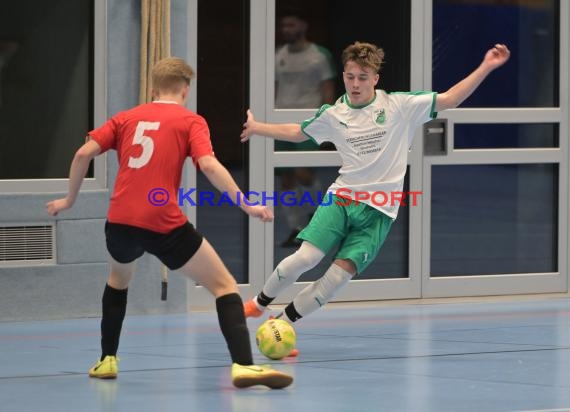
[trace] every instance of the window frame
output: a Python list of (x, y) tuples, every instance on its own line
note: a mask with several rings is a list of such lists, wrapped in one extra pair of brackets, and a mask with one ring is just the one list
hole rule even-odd
[[(102, 124), (107, 116), (107, 43), (107, 0), (98, 0), (94, 2), (93, 19), (93, 58), (94, 62), (93, 79), (93, 118), (94, 124)], [(0, 179), (0, 193), (44, 193), (67, 192), (69, 178), (47, 178), (45, 179)], [(107, 153), (94, 158), (93, 177), (85, 178), (81, 190), (99, 190), (107, 188), (106, 167)], [(72, 159), (68, 159), (70, 164)]]

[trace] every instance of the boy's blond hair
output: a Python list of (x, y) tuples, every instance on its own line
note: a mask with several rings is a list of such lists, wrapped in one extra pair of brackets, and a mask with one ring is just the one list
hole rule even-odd
[(365, 67), (372, 68), (377, 73), (379, 72), (384, 59), (384, 50), (371, 43), (359, 42), (358, 41), (346, 47), (342, 53), (342, 62), (344, 67), (348, 61), (353, 61), (361, 67)]
[(152, 86), (154, 93), (178, 93), (182, 89), (184, 85), (189, 85), (194, 75), (194, 71), (183, 59), (176, 57), (169, 57), (159, 60), (154, 66), (152, 70)]

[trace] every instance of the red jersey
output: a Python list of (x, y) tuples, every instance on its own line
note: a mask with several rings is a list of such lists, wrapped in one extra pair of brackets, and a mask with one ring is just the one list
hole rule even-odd
[[(110, 149), (116, 149), (119, 165), (118, 172), (108, 212), (108, 222), (130, 225), (162, 233), (166, 233), (184, 224), (188, 220), (179, 207), (177, 198), (181, 180), (181, 174), (186, 157), (190, 156), (195, 164), (200, 157), (213, 154), (208, 125), (204, 118), (178, 104), (155, 102), (141, 105), (115, 115), (101, 127), (89, 132), (90, 137), (101, 146), (102, 153)], [(161, 207), (155, 204), (164, 203)]]

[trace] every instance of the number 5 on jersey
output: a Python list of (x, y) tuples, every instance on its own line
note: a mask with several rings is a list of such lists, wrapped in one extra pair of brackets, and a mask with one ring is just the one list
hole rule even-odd
[(133, 138), (133, 145), (138, 144), (142, 146), (142, 154), (138, 157), (129, 156), (128, 166), (132, 168), (141, 168), (149, 162), (154, 149), (154, 143), (151, 137), (144, 135), (145, 131), (150, 130), (158, 130), (161, 122), (148, 122), (141, 121), (137, 125), (134, 137)]

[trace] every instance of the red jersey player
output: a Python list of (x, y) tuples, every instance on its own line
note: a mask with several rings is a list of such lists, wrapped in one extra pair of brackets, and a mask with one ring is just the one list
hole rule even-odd
[[(262, 366), (253, 365), (250, 339), (236, 282), (208, 241), (194, 229), (178, 206), (177, 195), (185, 158), (190, 157), (218, 190), (228, 193), (234, 202), (247, 214), (269, 222), (273, 217), (271, 210), (264, 206), (252, 206), (239, 197), (242, 192), (224, 166), (214, 157), (207, 123), (202, 117), (185, 108), (193, 72), (192, 68), (179, 58), (166, 58), (156, 64), (152, 70), (153, 102), (137, 106), (114, 116), (101, 127), (90, 132), (88, 141), (77, 151), (71, 164), (67, 197), (47, 202), (47, 212), (54, 216), (73, 205), (91, 160), (110, 149), (117, 150), (119, 168), (105, 226), (107, 249), (110, 255), (110, 272), (102, 299), (101, 342), (102, 356), (89, 371), (89, 376), (97, 378), (116, 378), (118, 371), (116, 355), (123, 321), (126, 310), (128, 286), (134, 274), (134, 263), (145, 251), (156, 256), (171, 270), (177, 270), (209, 290), (215, 297), (220, 328), (228, 346), (232, 361), (232, 382), (237, 388), (261, 384), (275, 389), (289, 386), (293, 379), (290, 375)], [(165, 205), (155, 206), (153, 202), (160, 200)], [(162, 190), (158, 195), (155, 189)]]

